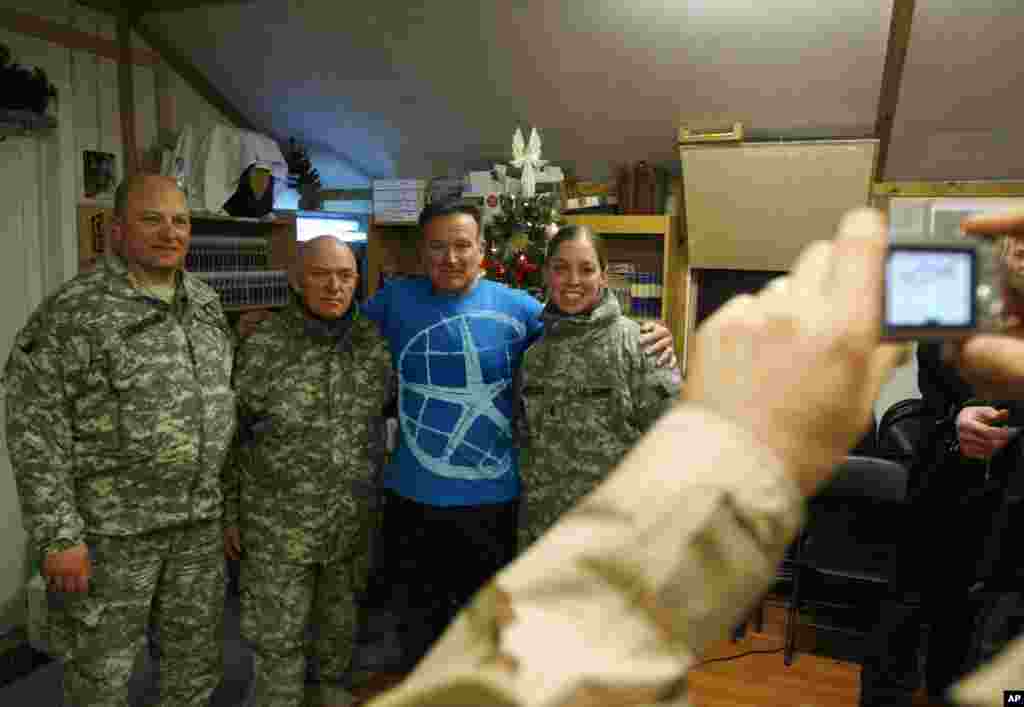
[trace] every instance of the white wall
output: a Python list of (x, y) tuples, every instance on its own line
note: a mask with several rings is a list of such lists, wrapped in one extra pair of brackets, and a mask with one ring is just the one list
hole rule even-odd
[[(10, 47), (15, 62), (43, 67), (59, 96), (51, 110), (59, 125), (56, 130), (43, 136), (6, 138), (0, 145), (0, 303), (0, 361), (5, 360), (16, 332), (45, 296), (77, 272), (77, 205), (82, 201), (83, 151), (92, 149), (116, 154), (119, 178), (123, 171), (117, 63), (83, 50), (71, 50), (44, 40), (0, 29), (0, 42)], [(190, 123), (200, 135), (217, 121), (231, 123), (197, 94), (179, 76), (162, 65), (133, 67), (138, 148), (145, 150), (155, 145), (158, 138), (158, 105), (162, 98), (178, 128)], [(5, 447), (0, 446), (0, 624), (19, 624), (23, 621), (24, 598), (22, 589), (30, 567), (14, 479)], [(117, 37), (113, 18), (81, 7), (69, 0), (35, 0), (31, 6), (7, 3), (2, 5), (110, 39)]]

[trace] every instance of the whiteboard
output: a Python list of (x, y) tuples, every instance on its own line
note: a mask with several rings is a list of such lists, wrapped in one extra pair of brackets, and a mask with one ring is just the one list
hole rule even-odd
[(684, 187), (686, 228), (691, 267), (748, 270), (788, 270), (801, 249), (811, 241), (831, 238), (843, 213), (853, 207), (868, 205), (878, 140), (790, 142), (680, 147)]

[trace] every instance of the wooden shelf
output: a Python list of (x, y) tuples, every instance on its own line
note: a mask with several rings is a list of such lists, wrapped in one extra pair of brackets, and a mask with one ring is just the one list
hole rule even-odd
[[(652, 257), (661, 262), (663, 291), (662, 298), (662, 319), (674, 334), (677, 355), (681, 361), (684, 375), (687, 347), (688, 270), (685, 244), (677, 235), (675, 219), (670, 215), (625, 215), (577, 214), (564, 216), (567, 222), (574, 225), (586, 225), (598, 234), (607, 237), (605, 241), (610, 261), (625, 260), (648, 263), (648, 267), (652, 267)], [(652, 247), (651, 240), (661, 240), (660, 245)]]
[(371, 218), (369, 223), (372, 225), (391, 228), (418, 228), (418, 222), (399, 222), (381, 221)]
[(286, 306), (282, 304), (262, 305), (253, 304), (249, 305), (245, 305), (223, 306), (222, 308), (226, 313), (233, 312), (245, 312), (259, 310), (277, 309)]
[(665, 235), (670, 231), (671, 217), (667, 215), (629, 215), (577, 214), (564, 216), (567, 222), (574, 225), (586, 225), (599, 234), (617, 235)]
[[(209, 222), (217, 222), (275, 226), (289, 226), (294, 225), (296, 216), (293, 212), (278, 213), (273, 219), (242, 217), (235, 217), (225, 214), (203, 211), (192, 211), (190, 215), (192, 221)], [(114, 204), (113, 198), (91, 199), (82, 197), (78, 202), (78, 206), (99, 209), (113, 210)]]
[(51, 130), (57, 126), (57, 120), (49, 115), (36, 113), (25, 110), (15, 110), (0, 108), (0, 136), (23, 136), (30, 135)]
[(908, 197), (955, 197), (964, 196), (979, 197), (1024, 196), (1024, 181), (1007, 181), (963, 181), (915, 182), (911, 181), (877, 182), (872, 186), (872, 191), (875, 196)]
[(295, 214), (278, 214), (273, 218), (234, 217), (229, 215), (203, 211), (192, 211), (191, 216), (192, 220), (224, 222), (232, 223), (263, 224), (270, 226), (277, 225), (286, 225), (295, 223)]

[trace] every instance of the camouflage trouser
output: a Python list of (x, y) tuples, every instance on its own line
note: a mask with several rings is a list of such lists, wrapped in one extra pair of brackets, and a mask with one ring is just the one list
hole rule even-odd
[(71, 707), (128, 707), (128, 684), (137, 655), (145, 643), (148, 628), (159, 663), (159, 706), (164, 707), (205, 707), (222, 674), (222, 623), (225, 594), (224, 564), (221, 524), (217, 521), (135, 536), (114, 537), (88, 536), (86, 541), (93, 561), (93, 575), (87, 595), (49, 593), (52, 645), (66, 660), (64, 675), (65, 704)]
[[(247, 548), (242, 560), (240, 577), (242, 635), (251, 644), (254, 654), (256, 704), (260, 707), (298, 707), (304, 700), (306, 656), (309, 652), (318, 661), (320, 677), (325, 683), (338, 683), (344, 679), (351, 659), (356, 630), (356, 609), (354, 591), (358, 566), (349, 558), (326, 564), (301, 565), (276, 562)], [(307, 646), (306, 631), (311, 622), (318, 630), (315, 644)]]

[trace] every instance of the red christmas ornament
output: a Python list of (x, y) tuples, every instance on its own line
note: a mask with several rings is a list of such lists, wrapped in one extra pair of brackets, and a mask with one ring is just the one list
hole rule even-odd
[(514, 275), (517, 285), (521, 286), (527, 274), (537, 271), (539, 266), (529, 261), (525, 253), (521, 253), (516, 259), (516, 265)]
[(482, 265), (486, 272), (496, 279), (500, 280), (504, 280), (507, 272), (505, 265), (499, 260), (488, 257), (483, 260)]

